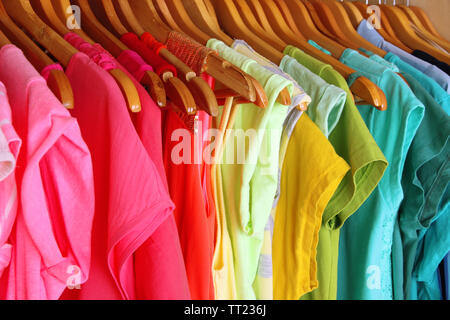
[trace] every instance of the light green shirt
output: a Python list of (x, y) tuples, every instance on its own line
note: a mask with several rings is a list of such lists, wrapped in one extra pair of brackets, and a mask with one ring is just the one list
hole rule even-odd
[[(255, 299), (255, 295), (252, 285), (255, 279), (264, 235), (264, 229), (270, 214), (278, 183), (279, 157), (280, 140), (284, 122), (289, 108), (276, 102), (278, 96), (283, 89), (287, 87), (292, 96), (293, 90), (292, 82), (263, 68), (254, 61), (231, 49), (222, 42), (212, 38), (208, 43), (208, 47), (217, 51), (220, 55), (252, 76), (262, 84), (269, 101), (267, 108), (262, 109), (252, 104), (241, 105), (236, 118), (234, 129), (241, 130), (241, 134), (236, 131), (238, 138), (231, 137), (225, 147), (223, 163), (221, 167), (223, 178), (226, 217), (233, 249), (235, 269), (236, 287), (238, 299)], [(238, 155), (243, 146), (246, 162), (227, 164), (227, 155), (232, 154)], [(253, 138), (245, 143), (245, 132)]]

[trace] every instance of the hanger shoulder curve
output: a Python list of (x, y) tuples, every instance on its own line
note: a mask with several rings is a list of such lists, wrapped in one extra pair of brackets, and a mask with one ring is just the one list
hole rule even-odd
[(422, 23), (415, 13), (409, 6), (403, 5), (399, 5), (398, 7), (402, 9), (407, 16), (415, 27), (419, 30), (428, 38), (433, 41), (437, 44), (442, 47), (447, 51), (450, 51), (450, 44), (448, 41), (444, 40), (430, 32), (427, 29)]
[(177, 24), (181, 27), (182, 31), (200, 43), (204, 44), (211, 38), (207, 34), (197, 27), (197, 26), (191, 19), (183, 4), (181, 0), (165, 0), (166, 4), (169, 10), (166, 14), (168, 15), (170, 14)]
[(264, 29), (259, 22), (256, 17), (253, 9), (249, 5), (246, 0), (234, 0), (234, 4), (241, 14), (241, 17), (248, 29), (255, 33), (258, 37), (266, 42), (275, 48), (281, 51), (285, 45), (283, 41), (276, 35), (272, 29)]
[(167, 99), (165, 90), (164, 85), (161, 79), (157, 74), (153, 72), (148, 71), (144, 73), (144, 74), (140, 82), (149, 92), (150, 96), (151, 96), (153, 101), (161, 108), (167, 106)]
[(220, 29), (217, 22), (209, 12), (207, 7), (203, 1), (204, 0), (183, 0), (182, 2), (187, 12), (190, 16), (193, 21), (199, 28), (207, 33), (212, 37), (222, 40), (226, 44), (230, 45), (233, 43), (233, 39), (232, 39)]
[(269, 45), (249, 30), (246, 26), (232, 0), (217, 0), (213, 2), (219, 21), (228, 34), (237, 39), (244, 39), (258, 52), (259, 52), (274, 63), (279, 64), (283, 57), (282, 53)]
[[(326, 36), (317, 30), (310, 16), (308, 11), (301, 1), (295, 1), (273, 0), (278, 7), (285, 19), (287, 24), (291, 26), (291, 30), (297, 35), (304, 34), (308, 40), (313, 40), (321, 46), (331, 52), (333, 57), (338, 58), (341, 56), (346, 48), (334, 40)], [(303, 19), (294, 19), (293, 16), (301, 16)]]
[(85, 32), (94, 40), (99, 43), (108, 51), (115, 57), (119, 56), (122, 52), (128, 49), (125, 45), (104, 27), (97, 19), (89, 4), (88, 0), (71, 0), (75, 3), (80, 7), (81, 11), (82, 27)]
[(422, 8), (415, 6), (410, 6), (411, 9), (416, 15), (428, 31), (435, 35), (435, 36), (439, 37), (444, 40), (448, 40), (441, 36), (433, 24), (428, 16)]
[[(151, 0), (128, 0), (128, 4), (129, 4), (141, 25), (145, 30), (149, 32), (159, 41), (163, 43), (167, 42), (171, 29), (165, 24), (159, 16), (156, 9)], [(180, 31), (176, 28), (172, 27), (172, 30)]]
[(173, 103), (178, 106), (182, 106), (184, 109), (183, 111), (189, 115), (195, 115), (197, 111), (195, 99), (189, 89), (187, 88), (186, 84), (176, 77), (171, 77), (164, 81), (165, 90)]
[(373, 106), (377, 109), (381, 111), (386, 111), (388, 106), (387, 104), (387, 100), (385, 95), (383, 91), (376, 85), (367, 78), (365, 77), (360, 77), (356, 79), (356, 80), (350, 88), (352, 92), (354, 92), (358, 97), (363, 99), (366, 102)]
[[(322, 1), (314, 0), (314, 3), (316, 3), (320, 6), (323, 6), (325, 12), (327, 11), (325, 7), (329, 8), (329, 12), (331, 12), (336, 17), (339, 22), (338, 24), (343, 32), (346, 36), (345, 40), (349, 39), (352, 43), (358, 47), (355, 49), (364, 48), (370, 50), (370, 51), (383, 57), (388, 53), (377, 47), (368, 41), (358, 34), (353, 26), (347, 13), (342, 3), (333, 0), (329, 1), (328, 0)], [(326, 15), (329, 16), (329, 14)]]
[(0, 30), (0, 47), (2, 47), (6, 45), (11, 44), (11, 42), (4, 33)]
[[(202, 78), (196, 77), (195, 73), (166, 49), (161, 49), (160, 54), (167, 59), (169, 57), (178, 70), (182, 70), (185, 77), (185, 82), (188, 89), (191, 93), (199, 107), (211, 115), (218, 115), (218, 106), (213, 92), (206, 82)], [(119, 13), (123, 15), (123, 19), (127, 21), (130, 25), (139, 23), (129, 3), (125, 0), (125, 1), (116, 2)], [(141, 36), (146, 30), (139, 26), (139, 30), (136, 30)], [(187, 93), (179, 92), (178, 95), (180, 97), (187, 96)], [(181, 89), (184, 90), (186, 89), (179, 86), (171, 88), (177, 90)], [(174, 94), (171, 90), (170, 94)]]
[(49, 88), (55, 95), (65, 108), (70, 109), (74, 109), (74, 96), (72, 88), (69, 80), (65, 74), (63, 70), (51, 70), (47, 82)]
[(8, 0), (9, 1), (3, 1), (3, 5), (10, 15), (17, 21), (38, 41), (62, 64), (67, 67), (73, 55), (77, 53), (77, 50), (70, 45), (54, 31), (50, 28), (36, 15), (28, 1), (22, 0), (16, 0), (12, 1)]
[(142, 35), (145, 31), (144, 29), (135, 15), (128, 1), (129, 0), (115, 0), (114, 3), (116, 10), (117, 14), (122, 22), (124, 23), (128, 30), (132, 30), (135, 34), (140, 35)]
[(154, 13), (161, 21), (162, 22), (166, 24), (173, 30), (180, 32), (183, 30), (174, 19), (167, 4), (165, 0), (145, 0), (147, 6), (153, 10), (154, 8)]
[(364, 18), (361, 13), (355, 5), (351, 2), (344, 1), (342, 4), (347, 12), (348, 15), (355, 29), (357, 28)]
[[(388, 19), (383, 19), (382, 12), (380, 12), (381, 16), (379, 22), (381, 22), (380, 27), (377, 31), (384, 39), (391, 43), (407, 52), (411, 53), (411, 50), (400, 41), (395, 35), (390, 25), (389, 24)], [(369, 7), (365, 4), (361, 2), (351, 2), (351, 5), (357, 8), (360, 12), (364, 19), (368, 20), (371, 16), (369, 14)], [(392, 30), (387, 33), (387, 29)], [(376, 16), (373, 17), (377, 20)]]
[(132, 113), (136, 113), (141, 111), (141, 105), (139, 95), (136, 87), (129, 77), (120, 69), (113, 69), (108, 72), (113, 76), (122, 92), (128, 107)]
[(450, 64), (450, 57), (446, 54), (435, 48), (417, 36), (414, 31), (409, 24), (410, 23), (405, 13), (399, 8), (391, 6), (385, 5), (380, 5), (381, 8), (384, 14), (389, 20), (395, 29), (396, 33), (401, 40), (403, 42), (412, 49), (419, 49), (423, 51), (448, 64)]
[(263, 32), (259, 37), (269, 43), (276, 41), (275, 42), (276, 46), (273, 46), (281, 51), (283, 50), (286, 45), (283, 39), (280, 38), (276, 31), (272, 27), (268, 20), (260, 1), (247, 0), (234, 0), (239, 10), (243, 10), (242, 15), (250, 24), (250, 29), (254, 28), (258, 28)]
[[(7, 14), (2, 2), (0, 2), (0, 23), (2, 27), (8, 34), (17, 46), (22, 50), (24, 54), (30, 62), (38, 71), (42, 71), (45, 67), (53, 64), (54, 62), (17, 26), (14, 23)], [(63, 71), (59, 70), (52, 70), (49, 75), (47, 82), (49, 88), (66, 108), (70, 109), (74, 109), (74, 100), (73, 91), (69, 80)], [(2, 46), (11, 42), (9, 39), (2, 31)]]

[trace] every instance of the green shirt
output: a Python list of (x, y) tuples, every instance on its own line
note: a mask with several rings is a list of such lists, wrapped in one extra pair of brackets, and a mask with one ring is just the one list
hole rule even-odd
[(355, 105), (352, 94), (345, 79), (329, 65), (325, 64), (294, 47), (287, 46), (284, 53), (294, 58), (304, 66), (327, 82), (344, 90), (347, 95), (345, 105), (338, 123), (329, 138), (337, 153), (351, 166), (351, 170), (343, 180), (327, 207), (324, 213), (322, 226), (320, 231), (317, 258), (319, 287), (311, 293), (301, 299), (335, 300), (337, 292), (337, 272), (339, 249), (339, 237), (340, 229), (344, 223), (362, 204), (376, 187), (387, 167), (387, 162), (383, 154), (370, 133)]
[[(237, 295), (238, 299), (255, 299), (255, 295), (252, 285), (255, 279), (264, 235), (264, 229), (269, 218), (278, 184), (279, 160), (279, 154), (281, 135), (288, 108), (276, 102), (278, 95), (286, 87), (292, 96), (293, 86), (292, 82), (263, 68), (254, 61), (227, 46), (222, 42), (212, 38), (208, 43), (208, 47), (217, 51), (223, 57), (258, 80), (263, 87), (269, 101), (268, 105), (265, 109), (259, 108), (253, 104), (240, 105), (233, 129), (235, 130), (225, 146), (223, 160), (222, 169), (225, 207), (227, 223), (233, 249), (236, 284)], [(245, 160), (238, 155), (245, 155)]]

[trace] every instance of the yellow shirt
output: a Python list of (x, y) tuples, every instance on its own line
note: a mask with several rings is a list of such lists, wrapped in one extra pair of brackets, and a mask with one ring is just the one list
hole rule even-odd
[(322, 222), (322, 215), (329, 201), (344, 177), (350, 169), (349, 165), (340, 157), (336, 153), (332, 145), (320, 130), (307, 115), (303, 114), (295, 128), (289, 143), (284, 161), (281, 178), (281, 192), (276, 211), (273, 242), (273, 274), (274, 300), (297, 300), (304, 294), (313, 290), (318, 287), (317, 274), (317, 264), (316, 260), (319, 230)]

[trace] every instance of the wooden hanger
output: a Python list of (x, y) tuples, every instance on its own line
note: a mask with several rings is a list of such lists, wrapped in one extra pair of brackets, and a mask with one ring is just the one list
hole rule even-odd
[[(303, 49), (306, 53), (321, 61), (330, 65), (346, 79), (348, 79), (355, 71), (334, 58), (309, 44), (306, 41), (300, 33), (296, 34), (292, 36), (283, 19), (283, 16), (276, 5), (273, 0), (262, 0), (264, 11), (275, 30), (284, 39), (291, 44)], [(350, 88), (353, 92), (353, 89), (362, 90), (358, 93), (354, 92), (358, 96), (381, 110), (385, 110), (387, 104), (384, 92), (376, 85), (367, 78), (360, 77), (360, 81), (362, 81), (355, 86)], [(360, 89), (364, 87), (364, 90)]]
[(77, 50), (71, 46), (55, 32), (50, 28), (36, 15), (28, 1), (24, 0), (3, 0), (4, 7), (10, 16), (23, 27), (42, 45), (65, 67), (67, 67), (73, 55), (77, 53)]
[[(353, 4), (349, 2), (338, 2), (338, 5), (343, 5), (345, 10), (346, 6), (344, 5), (351, 5), (347, 7), (349, 7), (348, 14), (349, 15), (353, 16), (354, 20), (353, 26), (354, 24), (354, 28), (356, 31), (356, 29), (362, 21), (363, 19), (363, 17), (359, 11), (355, 6), (352, 6)], [(407, 81), (401, 73), (397, 73), (405, 82), (409, 86), (408, 82)], [(327, 0), (327, 1), (335, 3), (337, 3), (337, 1), (331, 0)]]
[(181, 31), (187, 34), (191, 37), (198, 42), (203, 44), (207, 42), (211, 37), (200, 29), (193, 23), (185, 9), (183, 4), (181, 0), (169, 1), (171, 0), (166, 0), (164, 1), (156, 1), (159, 7), (160, 2), (164, 2), (167, 6), (168, 10), (161, 12), (164, 17), (170, 17), (181, 27)]
[(409, 24), (410, 23), (405, 13), (399, 8), (392, 6), (384, 5), (380, 6), (385, 15), (389, 20), (389, 21), (394, 28), (396, 34), (400, 39), (405, 44), (412, 49), (416, 49), (421, 50), (450, 65), (450, 56), (433, 47), (425, 41), (419, 38)]
[[(247, 100), (255, 103), (257, 95), (255, 83), (249, 75), (217, 55), (210, 55), (206, 63), (205, 72), (215, 78), (219, 83), (223, 84), (234, 92), (240, 93), (238, 94)], [(160, 18), (155, 17), (156, 10), (150, 0), (128, 0), (142, 26), (148, 31), (159, 41), (163, 43), (167, 42), (170, 33), (170, 29), (162, 23)], [(266, 105), (257, 105), (261, 107), (266, 107)]]
[[(37, 70), (42, 71), (47, 66), (53, 65), (54, 61), (49, 58), (18, 26), (14, 23), (7, 13), (2, 1), (0, 1), (0, 21), (3, 31), (7, 33), (7, 37), (13, 41), (24, 53), (24, 54), (31, 63)], [(66, 109), (74, 109), (74, 98), (72, 88), (69, 80), (63, 70), (51, 70), (47, 82), (50, 89)]]
[[(321, 32), (339, 43), (347, 48), (350, 48), (356, 50), (358, 49), (354, 43), (345, 35), (339, 26), (336, 20), (330, 10), (326, 6), (320, 7), (310, 1), (302, 1), (305, 6), (309, 12), (315, 24), (320, 31)], [(329, 15), (324, 18), (324, 17), (325, 14)]]
[(364, 18), (363, 17), (359, 10), (350, 2), (348, 1), (344, 1), (342, 2), (341, 2), (347, 12), (347, 13), (354, 28), (356, 29)]
[(419, 7), (415, 6), (410, 6), (411, 9), (416, 15), (428, 31), (430, 32), (436, 36), (444, 40), (449, 41), (443, 37), (437, 30), (434, 26), (427, 14), (424, 11), (424, 10)]
[(154, 13), (158, 18), (160, 20), (165, 24), (169, 26), (172, 30), (179, 32), (183, 32), (182, 28), (179, 26), (173, 18), (167, 5), (165, 1), (166, 0), (145, 0), (143, 1), (148, 1), (154, 9)]
[(209, 12), (207, 7), (203, 1), (204, 0), (182, 0), (184, 7), (188, 13), (191, 18), (195, 17), (195, 23), (200, 29), (205, 31), (208, 35), (214, 38), (219, 39), (228, 45), (230, 45), (233, 43), (233, 39), (231, 38), (218, 27), (218, 23)]
[[(71, 32), (75, 32), (86, 41), (93, 45), (94, 41), (80, 29), (69, 30), (66, 24), (63, 23), (59, 17), (51, 0), (31, 0), (31, 3), (40, 18), (44, 21), (50, 26), (57, 32), (61, 35), (64, 35)], [(69, 0), (67, 0), (68, 4), (68, 8), (70, 5)]]
[[(65, 67), (67, 67), (72, 56), (78, 52), (56, 32), (45, 24), (36, 14), (31, 6), (30, 2), (26, 0), (15, 1), (9, 0), (2, 1), (6, 8), (13, 18), (21, 24), (29, 33), (33, 35), (36, 40), (42, 45)], [(141, 109), (140, 99), (136, 88), (129, 78), (122, 72), (117, 70), (111, 70), (111, 73), (121, 89), (127, 104), (127, 105), (131, 112), (139, 112)]]
[[(190, 29), (193, 28), (199, 30), (198, 28), (192, 20), (188, 13), (181, 2), (176, 0), (170, 0), (166, 1), (175, 20), (178, 24), (185, 23), (188, 29), (184, 29), (186, 33), (193, 32), (198, 32)], [(286, 88), (281, 91), (277, 100), (280, 103), (284, 105), (291, 105), (291, 97), (288, 90)], [(264, 92), (262, 86), (257, 85), (256, 90), (257, 96), (261, 96)], [(206, 36), (202, 43), (205, 43), (211, 38), (207, 33)], [(257, 83), (256, 79), (252, 78), (252, 83), (255, 84)], [(223, 40), (227, 40), (231, 39), (228, 37)]]
[[(277, 37), (272, 34), (270, 34), (270, 30), (266, 31), (262, 28), (260, 26), (252, 12), (247, 4), (245, 0), (241, 1), (235, 1), (235, 4), (239, 9), (242, 13), (241, 17), (250, 30), (255, 33), (255, 35), (262, 39), (266, 42), (273, 45), (273, 46), (280, 45), (280, 41)], [(234, 41), (232, 38), (227, 35), (227, 38), (231, 39), (231, 41), (224, 41), (228, 46), (232, 45)], [(204, 4), (203, 0), (198, 1)], [(191, 17), (195, 17), (192, 14)], [(211, 13), (209, 16), (212, 17)], [(218, 39), (223, 40), (219, 38)]]
[(397, 7), (401, 8), (407, 16), (412, 24), (413, 24), (428, 38), (443, 48), (448, 51), (450, 51), (450, 44), (448, 41), (444, 40), (428, 31), (418, 18), (415, 13), (409, 6), (403, 5), (398, 5)]
[(302, 4), (305, 6), (309, 13), (309, 14), (315, 25), (318, 30), (329, 38), (338, 41), (338, 38), (333, 34), (329, 32), (327, 28), (322, 22), (319, 16), (317, 11), (310, 1), (301, 0)]
[(11, 44), (11, 43), (5, 34), (0, 30), (0, 47), (2, 47), (6, 45)]
[[(172, 17), (165, 1), (157, 1), (160, 10), (157, 10), (151, 1), (144, 0), (147, 2), (143, 3), (143, 7), (149, 14), (160, 26), (156, 26), (156, 30), (163, 33), (162, 28), (168, 30), (167, 26), (162, 27), (164, 23), (159, 15), (164, 15), (165, 20), (168, 21), (171, 28), (177, 31), (182, 32), (180, 28)], [(248, 75), (245, 75), (251, 88), (251, 95), (253, 103), (263, 108), (267, 105), (268, 101), (264, 91), (261, 85), (255, 79)], [(239, 94), (225, 86), (219, 81), (216, 85), (215, 95), (219, 106), (224, 104), (226, 99), (233, 97), (238, 97), (235, 101), (245, 101), (250, 102), (250, 100), (239, 97)], [(216, 31), (219, 30), (215, 35), (216, 36), (224, 37), (220, 29), (215, 26), (215, 21), (209, 21), (206, 18), (204, 23), (208, 23), (209, 27)], [(152, 26), (149, 26), (149, 30), (152, 30)], [(227, 63), (229, 68), (232, 64)], [(227, 40), (225, 37), (221, 39)], [(225, 65), (225, 61), (222, 66), (223, 67)], [(213, 65), (210, 62), (210, 67)], [(170, 52), (166, 53), (171, 55)]]
[[(8, 16), (2, 3), (0, 0), (0, 23), (3, 30), (12, 41), (19, 47), (30, 62), (37, 70), (42, 71), (47, 66), (53, 65), (54, 61), (47, 56)], [(50, 89), (66, 109), (74, 109), (74, 98), (72, 88), (69, 80), (63, 71), (55, 69), (50, 71), (47, 83)]]
[[(222, 41), (231, 47), (234, 41), (226, 33), (222, 31), (215, 16), (214, 8), (210, 6), (207, 6), (203, 0), (188, 0), (183, 2), (185, 6), (186, 12), (191, 18), (194, 18), (197, 26), (201, 27), (202, 24), (207, 24), (206, 28), (208, 35)], [(261, 107), (267, 106), (268, 102), (267, 97), (264, 90), (259, 82), (254, 78), (249, 75), (247, 75), (255, 87), (256, 99), (253, 103)], [(239, 96), (238, 94), (227, 89), (219, 89), (216, 93), (216, 97), (221, 95), (224, 100), (223, 103), (230, 97), (234, 97), (236, 103), (246, 103), (250, 102), (249, 100)], [(278, 102), (284, 105), (291, 105), (291, 97), (287, 88), (282, 90), (277, 98), (277, 102)], [(222, 102), (221, 98), (219, 101)]]
[[(39, 8), (42, 13), (41, 17), (45, 16), (49, 22), (60, 35), (64, 35), (74, 31), (86, 41), (91, 44), (96, 43), (80, 29), (69, 30), (62, 22), (59, 18), (51, 1), (49, 0), (31, 0), (35, 7), (35, 8)], [(148, 88), (149, 91), (152, 98), (158, 106), (162, 107), (166, 106), (166, 95), (164, 87), (160, 78), (154, 72), (146, 71), (141, 80), (141, 84)], [(64, 0), (62, 1), (58, 1), (60, 4), (60, 8), (69, 8), (70, 4), (69, 0)], [(109, 41), (109, 47), (120, 49), (125, 49), (125, 46), (116, 45), (114, 41)], [(67, 10), (63, 12), (67, 13)], [(112, 37), (107, 37), (108, 39)], [(112, 51), (117, 51), (113, 49)]]
[[(173, 61), (175, 66), (179, 65), (179, 68), (185, 76), (186, 82), (188, 86), (194, 94), (195, 100), (201, 109), (213, 116), (217, 116), (219, 111), (218, 108), (218, 104), (214, 93), (207, 83), (203, 79), (199, 77), (186, 65), (168, 50), (164, 48), (160, 52), (161, 55), (169, 61)], [(134, 25), (139, 24), (139, 28), (134, 28), (135, 32), (141, 35), (146, 31), (141, 25), (139, 20), (135, 15), (130, 4), (127, 0), (118, 1), (118, 8), (125, 20), (134, 20)], [(153, 5), (152, 5), (151, 9), (155, 9)]]
[(284, 50), (285, 43), (276, 33), (267, 19), (267, 18), (262, 7), (258, 1), (246, 0), (234, 0), (235, 6), (239, 11), (241, 17), (248, 28), (253, 31), (257, 31), (258, 36), (263, 40), (276, 48), (283, 47)]
[[(383, 50), (375, 46), (357, 33), (350, 20), (346, 11), (340, 2), (333, 0), (312, 0), (313, 5), (315, 6), (319, 13), (319, 15), (324, 23), (331, 27), (330, 32), (334, 32), (341, 39), (351, 42), (357, 49), (362, 48), (366, 49), (382, 57), (383, 57), (388, 53)], [(341, 38), (343, 34), (345, 38)]]
[[(213, 92), (205, 80), (199, 77), (181, 61), (174, 56), (166, 49), (162, 49), (167, 56), (169, 53), (176, 62), (175, 66), (185, 75), (185, 84), (190, 91), (194, 104), (212, 116), (217, 116), (219, 111), (216, 99)], [(115, 1), (116, 7), (111, 0), (102, 0), (101, 4), (113, 28), (120, 36), (128, 32), (128, 29), (121, 22), (125, 21), (131, 30), (139, 36), (145, 33), (145, 29), (140, 24), (127, 1)], [(192, 74), (192, 76), (186, 76), (186, 74)], [(161, 52), (161, 57), (165, 54)], [(181, 66), (181, 71), (179, 66)]]
[[(97, 21), (92, 11), (86, 9), (85, 4), (82, 0), (79, 2), (73, 2), (80, 6), (82, 17), (82, 26), (96, 42), (100, 43), (104, 48), (114, 56), (117, 57), (124, 51), (129, 49)], [(168, 88), (164, 86), (162, 81), (155, 72), (147, 71), (144, 75), (140, 82), (144, 87), (148, 88), (150, 94), (152, 98), (158, 106), (162, 107), (166, 106), (166, 90), (168, 89), (172, 92), (178, 92), (173, 88)], [(71, 13), (67, 9), (71, 4), (66, 0), (52, 0), (55, 7), (59, 13), (58, 15), (62, 21), (66, 21)], [(122, 73), (126, 76), (120, 69), (118, 73)], [(181, 87), (184, 88), (184, 87), (181, 83)], [(185, 103), (180, 106), (185, 106)]]
[[(207, 62), (206, 72), (221, 83), (227, 83), (230, 88), (249, 99), (251, 101), (255, 101), (255, 89), (252, 82), (250, 80), (242, 71), (234, 67), (218, 56), (210, 56)], [(129, 2), (142, 26), (148, 31), (159, 41), (166, 44), (171, 30), (162, 21), (158, 14), (156, 9), (150, 0), (130, 0)], [(230, 68), (226, 70), (225, 68)]]
[[(26, 0), (20, 0), (16, 1), (10, 0), (4, 0), (3, 2), (4, 6), (10, 15), (18, 22), (43, 46), (65, 67), (67, 67), (73, 55), (77, 53), (78, 51), (62, 38), (52, 29), (45, 24), (36, 14), (31, 6), (30, 2)], [(125, 74), (111, 70), (111, 73), (118, 83), (121, 89), (128, 106), (132, 112), (139, 112), (141, 108), (140, 100), (136, 89), (134, 85), (131, 81)]]
[[(114, 56), (117, 57), (121, 54), (121, 52), (128, 49), (125, 45), (111, 34), (105, 29), (98, 28), (88, 20), (86, 24), (82, 25), (87, 29), (90, 29), (91, 33), (95, 35), (96, 41), (102, 44), (105, 49)], [(143, 76), (140, 82), (144, 87), (148, 88), (150, 94), (155, 103), (160, 107), (164, 107), (166, 104), (166, 94), (164, 86), (161, 80), (156, 73), (150, 71), (146, 71)], [(69, 0), (51, 0), (51, 4), (56, 14), (62, 23), (67, 22), (71, 15), (72, 15), (71, 4)], [(81, 29), (73, 29), (71, 31), (79, 35), (86, 40), (90, 37)], [(95, 42), (92, 40), (87, 42)]]
[[(227, 33), (237, 38), (246, 40), (254, 49), (276, 64), (280, 64), (283, 54), (268, 45), (262, 40), (257, 37), (248, 29), (246, 27), (232, 1), (228, 0), (216, 0), (213, 3), (218, 14), (217, 16), (220, 20)], [(351, 89), (354, 93), (380, 110), (385, 110), (387, 107), (386, 97), (381, 89), (379, 88), (367, 78), (359, 77), (352, 86)], [(354, 71), (350, 68), (339, 62), (336, 67), (341, 74), (347, 79)], [(331, 57), (319, 50), (313, 47), (315, 50), (319, 51), (318, 55), (322, 56), (324, 60), (328, 61)]]
[[(301, 1), (295, 1), (275, 0), (276, 3), (290, 29), (296, 34), (302, 34), (309, 39), (313, 40), (321, 46), (331, 52), (332, 56), (338, 59), (341, 57), (346, 48), (334, 40), (327, 37), (318, 30), (317, 29), (312, 20), (307, 9)], [(301, 19), (294, 19), (294, 17), (301, 17)]]
[[(355, 30), (357, 28), (363, 19), (368, 19), (369, 15), (367, 11), (368, 7), (364, 3), (358, 2), (354, 2), (344, 1), (343, 4), (348, 13), (351, 19), (353, 15), (352, 23), (354, 23)], [(385, 31), (381, 24), (380, 28), (376, 30), (385, 40), (391, 43), (409, 53), (413, 51), (406, 46), (398, 39), (394, 36), (392, 36)], [(383, 19), (385, 23), (388, 24), (387, 19)]]
[(258, 52), (279, 66), (284, 55), (277, 49), (273, 47), (253, 33), (247, 26), (242, 19), (238, 10), (232, 0), (221, 0), (212, 2), (214, 6), (218, 19), (220, 22), (226, 33), (237, 39), (242, 39), (246, 41)]

